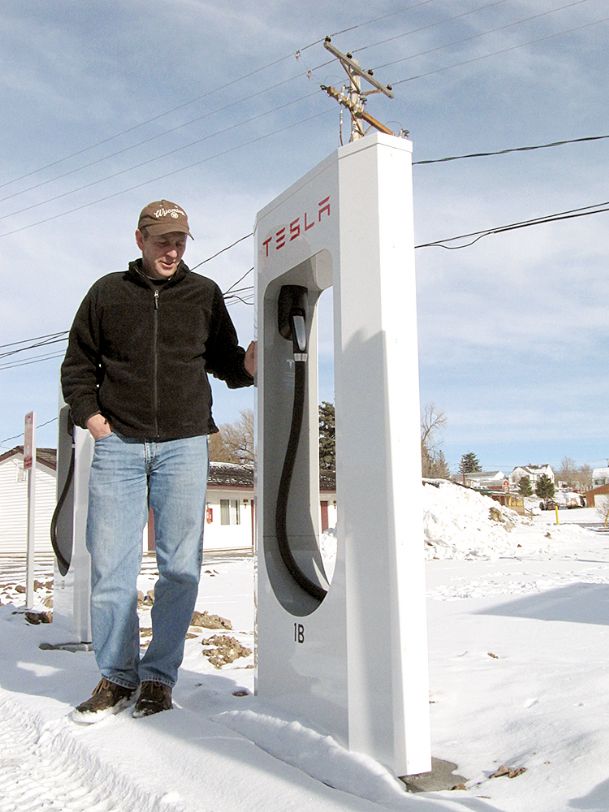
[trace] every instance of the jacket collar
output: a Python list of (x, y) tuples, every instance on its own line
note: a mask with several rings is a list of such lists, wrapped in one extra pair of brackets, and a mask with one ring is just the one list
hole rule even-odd
[[(153, 282), (146, 275), (143, 270), (142, 263), (142, 259), (139, 258), (128, 263), (128, 275), (139, 284), (150, 288), (154, 287)], [(173, 284), (184, 278), (190, 271), (187, 265), (181, 261), (174, 275), (167, 280), (168, 284)]]

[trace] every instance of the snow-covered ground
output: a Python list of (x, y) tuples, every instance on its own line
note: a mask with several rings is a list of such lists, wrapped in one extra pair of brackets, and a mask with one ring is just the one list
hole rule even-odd
[[(558, 527), (552, 510), (525, 521), (491, 501), (456, 486), (423, 488), (428, 589), (431, 708), (433, 755), (455, 762), (467, 781), (464, 789), (411, 795), (379, 765), (308, 729), (302, 720), (280, 715), (253, 696), (253, 655), (244, 656), (218, 669), (205, 656), (219, 647), (201, 645), (211, 635), (229, 635), (251, 650), (253, 643), (253, 560), (240, 557), (204, 566), (198, 608), (231, 620), (232, 630), (192, 630), (172, 712), (134, 721), (127, 712), (88, 727), (74, 725), (67, 716), (72, 705), (86, 697), (98, 679), (93, 654), (40, 649), (39, 645), (58, 641), (56, 625), (29, 625), (21, 611), (24, 597), (10, 573), (0, 578), (0, 812), (54, 809), (180, 812), (226, 812), (236, 810), (370, 810), (508, 812), (609, 811), (609, 587), (609, 534), (602, 533), (601, 520), (593, 509), (560, 510)], [(37, 596), (41, 602), (50, 593), (42, 572)], [(154, 573), (146, 572), (140, 581), (144, 593), (151, 587)], [(147, 625), (147, 607), (142, 608), (143, 627)]]

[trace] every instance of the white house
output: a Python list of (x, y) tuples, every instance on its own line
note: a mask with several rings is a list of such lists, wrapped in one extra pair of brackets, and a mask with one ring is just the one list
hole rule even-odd
[[(204, 546), (205, 550), (253, 548), (254, 542), (255, 514), (254, 495), (254, 467), (229, 463), (211, 462), (206, 501), (206, 521)], [(334, 475), (327, 472), (320, 475), (320, 527), (322, 531), (336, 526), (336, 489)]]
[(594, 468), (592, 474), (592, 483), (594, 488), (609, 484), (609, 467), (603, 467), (601, 468)]
[[(27, 483), (27, 473), (23, 468), (23, 446), (18, 446), (0, 455), (0, 553), (25, 554), (27, 547), (28, 488)], [(56, 502), (56, 476), (55, 465), (56, 453), (55, 449), (38, 448), (37, 453), (35, 503), (35, 546), (37, 551), (52, 553), (50, 538), (50, 525)]]
[(506, 477), (503, 471), (498, 470), (496, 471), (481, 471), (471, 472), (463, 474), (463, 482), (461, 483), (473, 488), (488, 488), (492, 490), (500, 490)]
[[(253, 550), (255, 521), (254, 492), (254, 468), (250, 466), (211, 462), (207, 492), (204, 546), (205, 551), (234, 549)], [(25, 555), (27, 539), (27, 476), (23, 469), (23, 446), (18, 446), (0, 456), (0, 552)], [(56, 449), (37, 449), (36, 507), (36, 527), (35, 538), (36, 552), (51, 553), (50, 526), (56, 503)], [(336, 526), (336, 490), (334, 474), (326, 473), (320, 477), (320, 526), (322, 531)], [(154, 550), (153, 521), (151, 516), (143, 547), (148, 550)]]
[(539, 465), (529, 464), (525, 466), (518, 466), (513, 469), (509, 477), (510, 483), (516, 487), (524, 476), (528, 476), (534, 490), (537, 482), (541, 476), (545, 474), (554, 484), (555, 476), (551, 466), (547, 464)]

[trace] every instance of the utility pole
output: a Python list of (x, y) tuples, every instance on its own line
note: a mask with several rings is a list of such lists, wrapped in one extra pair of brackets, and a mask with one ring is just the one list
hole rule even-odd
[[(351, 130), (350, 141), (357, 140), (365, 136), (364, 122), (382, 132), (393, 135), (393, 131), (365, 111), (365, 106), (368, 96), (377, 93), (382, 93), (388, 97), (393, 98), (392, 86), (382, 84), (374, 78), (372, 69), (363, 70), (351, 53), (343, 53), (333, 45), (330, 37), (325, 37), (324, 47), (338, 59), (345, 70), (349, 80), (348, 86), (344, 86), (339, 90), (331, 86), (321, 85), (321, 89), (337, 101), (342, 106), (349, 110), (351, 117)], [(373, 87), (368, 90), (362, 90), (362, 79)], [(399, 135), (407, 135), (407, 131), (401, 131)]]

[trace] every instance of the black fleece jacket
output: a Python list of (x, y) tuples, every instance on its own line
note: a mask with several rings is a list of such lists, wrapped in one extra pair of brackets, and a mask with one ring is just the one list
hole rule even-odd
[(100, 412), (119, 433), (135, 439), (168, 440), (217, 432), (211, 413), (212, 399), (207, 372), (225, 381), (230, 389), (252, 385), (254, 380), (244, 368), (244, 349), (238, 345), (237, 335), (216, 282), (192, 272), (182, 261), (173, 277), (163, 284), (157, 286), (143, 275), (140, 259), (130, 263), (127, 271), (108, 274), (97, 281), (88, 292), (78, 310), (70, 334), (68, 347), (61, 371), (63, 397), (70, 407), (75, 424), (85, 428), (87, 419)]

